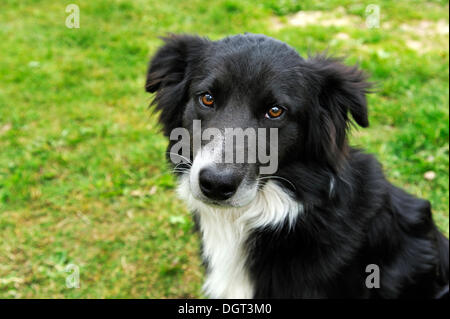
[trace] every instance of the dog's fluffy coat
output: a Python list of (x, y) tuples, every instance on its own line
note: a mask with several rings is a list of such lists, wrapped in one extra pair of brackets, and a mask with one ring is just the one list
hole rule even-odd
[[(199, 37), (184, 35), (166, 37), (164, 45), (151, 60), (147, 75), (146, 90), (156, 94), (154, 102), (160, 113), (160, 121), (167, 137), (175, 127), (187, 127), (190, 120), (203, 117), (193, 110), (194, 87), (206, 78), (217, 76), (227, 88), (224, 92), (233, 95), (233, 87), (241, 85), (255, 102), (282, 77), (284, 97), (293, 107), (289, 119), (280, 122), (280, 165), (274, 179), (261, 184), (255, 199), (246, 207), (218, 208), (204, 203), (193, 197), (188, 184), (187, 173), (179, 175), (179, 192), (190, 208), (202, 237), (202, 254), (207, 270), (205, 291), (209, 296), (219, 298), (419, 298), (448, 297), (449, 248), (448, 241), (437, 229), (433, 221), (429, 202), (415, 197), (392, 185), (385, 179), (381, 167), (374, 157), (348, 146), (346, 135), (350, 123), (349, 112), (358, 126), (366, 127), (369, 123), (365, 96), (370, 86), (365, 76), (358, 68), (345, 66), (338, 60), (320, 56), (303, 59), (289, 46), (266, 36), (246, 34), (230, 37), (214, 42)], [(380, 288), (366, 288), (366, 266), (370, 264), (378, 265), (380, 270)], [(258, 108), (247, 102), (246, 108)], [(277, 177), (289, 180), (287, 184)]]

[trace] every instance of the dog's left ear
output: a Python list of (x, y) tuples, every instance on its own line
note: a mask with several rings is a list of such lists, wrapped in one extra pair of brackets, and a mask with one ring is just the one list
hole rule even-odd
[(308, 58), (307, 62), (310, 68), (314, 70), (315, 78), (314, 85), (318, 86), (318, 96), (321, 106), (326, 108), (329, 112), (334, 113), (346, 121), (348, 120), (347, 113), (351, 114), (356, 123), (362, 127), (368, 127), (369, 125), (366, 94), (373, 85), (367, 81), (367, 75), (356, 66), (348, 66), (343, 64), (340, 59), (330, 58), (323, 55)]
[(310, 103), (312, 107), (310, 115), (310, 121), (306, 145), (316, 161), (324, 161), (337, 172), (348, 153), (347, 138), (346, 134), (351, 122), (348, 115), (350, 113), (356, 123), (362, 127), (369, 126), (366, 95), (372, 85), (368, 82), (365, 73), (355, 66), (346, 66), (338, 59), (329, 58), (323, 55), (308, 58), (305, 63), (308, 82)]

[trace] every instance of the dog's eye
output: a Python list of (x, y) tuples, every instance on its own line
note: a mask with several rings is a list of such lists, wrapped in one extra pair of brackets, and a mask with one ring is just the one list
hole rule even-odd
[(200, 96), (200, 101), (203, 106), (208, 107), (213, 107), (214, 105), (214, 99), (212, 95), (208, 93), (205, 93)]
[(274, 106), (270, 108), (265, 115), (266, 118), (273, 119), (279, 118), (284, 112), (284, 110), (282, 107), (278, 106)]

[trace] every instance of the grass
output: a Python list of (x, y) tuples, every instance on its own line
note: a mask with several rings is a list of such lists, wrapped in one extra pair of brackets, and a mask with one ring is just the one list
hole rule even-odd
[[(449, 49), (448, 34), (435, 31), (438, 20), (449, 26), (448, 1), (380, 1), (381, 28), (371, 29), (364, 27), (366, 5), (376, 2), (268, 0), (257, 2), (247, 0), (139, 1), (76, 1), (81, 11), (80, 29), (65, 28), (65, 6), (71, 2), (2, 0), (0, 13), (0, 258), (0, 298), (182, 298), (199, 297), (203, 274), (198, 254), (198, 239), (192, 230), (193, 224), (184, 206), (174, 195), (174, 180), (164, 162), (166, 142), (160, 133), (154, 117), (147, 109), (151, 97), (144, 93), (144, 78), (148, 59), (162, 42), (156, 37), (169, 32), (199, 33), (215, 40), (230, 34), (246, 32), (263, 33), (287, 42), (303, 54), (324, 50), (346, 56), (349, 63), (359, 63), (378, 83), (378, 92), (369, 97), (371, 128), (352, 132), (352, 142), (377, 155), (391, 181), (416, 195), (431, 200), (434, 210), (434, 219), (448, 236), (449, 179)], [(291, 15), (299, 10), (318, 11), (358, 23), (326, 26), (322, 23), (298, 27), (289, 24)], [(76, 264), (80, 270), (80, 289), (66, 288), (66, 266)], [(428, 180), (423, 175), (430, 170), (436, 177)]]

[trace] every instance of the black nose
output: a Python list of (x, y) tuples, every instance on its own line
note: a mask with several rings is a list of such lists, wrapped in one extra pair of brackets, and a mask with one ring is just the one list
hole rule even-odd
[(218, 200), (225, 200), (233, 196), (242, 180), (242, 176), (236, 172), (232, 170), (219, 170), (213, 167), (209, 167), (201, 170), (199, 174), (199, 180), (200, 188), (204, 195), (211, 199)]

